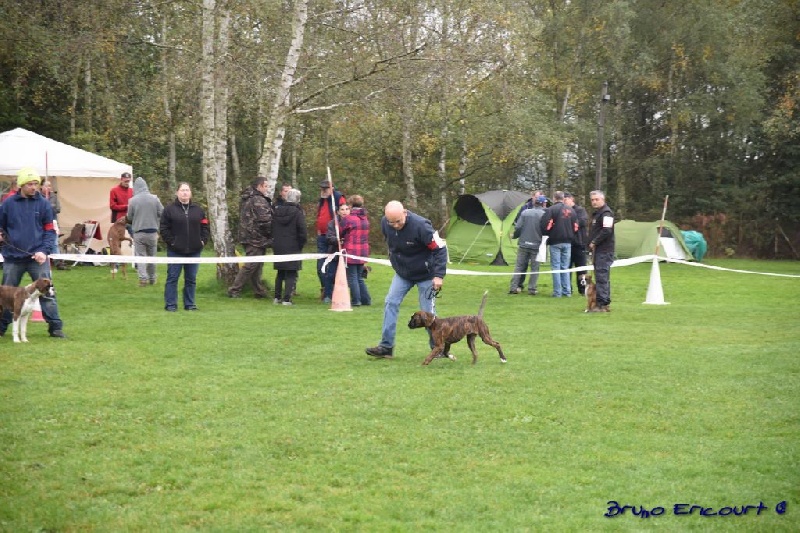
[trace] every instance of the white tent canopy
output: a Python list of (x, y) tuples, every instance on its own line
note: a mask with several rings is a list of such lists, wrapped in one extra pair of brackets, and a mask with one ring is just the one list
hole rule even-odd
[(7, 190), (10, 183), (14, 181), (19, 170), (25, 167), (32, 167), (43, 177), (51, 180), (58, 195), (62, 211), (58, 218), (62, 233), (68, 234), (74, 224), (96, 219), (104, 229), (110, 225), (109, 193), (111, 188), (118, 184), (120, 175), (124, 172), (132, 172), (131, 166), (54, 140), (23, 129), (19, 128), (0, 134), (0, 188)]

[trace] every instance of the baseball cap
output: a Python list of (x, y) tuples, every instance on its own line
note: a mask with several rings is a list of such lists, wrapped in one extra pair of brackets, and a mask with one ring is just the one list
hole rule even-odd
[(324, 180), (320, 182), (319, 187), (322, 188), (330, 188), (331, 185), (329, 180)]
[(131, 174), (127, 172), (123, 172), (120, 177), (120, 179), (122, 179), (126, 178), (130, 179), (132, 178)]
[(545, 205), (547, 202), (547, 197), (545, 196), (537, 196), (535, 200), (535, 203), (541, 205)]

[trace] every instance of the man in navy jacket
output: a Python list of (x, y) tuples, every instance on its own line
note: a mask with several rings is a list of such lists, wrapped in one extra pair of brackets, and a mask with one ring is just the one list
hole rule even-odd
[(381, 229), (388, 246), (390, 261), (395, 273), (386, 297), (381, 342), (376, 346), (365, 349), (368, 355), (381, 358), (392, 358), (400, 305), (408, 292), (415, 286), (417, 287), (420, 309), (435, 314), (435, 294), (442, 286), (446, 271), (446, 252), (445, 245), (427, 219), (405, 209), (400, 201), (390, 201), (385, 208), (385, 214), (381, 221)]

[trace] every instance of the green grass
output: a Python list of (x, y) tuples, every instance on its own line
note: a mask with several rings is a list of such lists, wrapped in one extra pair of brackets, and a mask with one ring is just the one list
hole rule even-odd
[[(507, 295), (508, 277), (448, 276), (437, 306), (440, 315), (474, 313), (485, 288), (490, 291), (485, 317), (510, 360), (503, 366), (492, 348), (479, 343), (479, 362), (472, 367), (466, 343), (455, 344), (456, 362), (438, 360), (423, 368), (428, 336), (404, 327), (416, 301), (411, 295), (402, 307), (395, 360), (371, 360), (362, 350), (379, 342), (382, 305), (392, 270), (376, 265), (368, 281), (376, 306), (335, 313), (315, 300), (318, 285), (310, 262), (301, 273), (297, 306), (288, 308), (249, 298), (229, 300), (214, 279), (214, 267), (202, 266), (197, 313), (163, 311), (163, 270), (157, 287), (138, 288), (134, 275), (112, 281), (105, 267), (79, 267), (54, 274), (68, 340), (48, 339), (44, 324), (30, 324), (28, 345), (13, 345), (9, 334), (0, 341), (0, 531), (258, 531), (267, 529), (354, 531), (474, 531), (707, 530), (796, 531), (799, 522), (800, 281), (662, 264), (660, 269), (667, 306), (643, 305), (650, 276), (650, 264), (612, 270), (613, 313), (583, 314), (583, 300)], [(716, 508), (759, 504), (769, 507), (759, 516), (674, 516), (672, 505), (682, 502)], [(799, 263), (720, 260), (712, 263), (731, 268), (799, 274)], [(610, 499), (625, 505), (666, 508), (663, 517), (605, 516)], [(540, 278), (540, 293), (548, 294), (552, 283), (548, 274)], [(779, 516), (773, 508), (785, 499), (788, 512)], [(272, 266), (264, 268), (272, 284)]]

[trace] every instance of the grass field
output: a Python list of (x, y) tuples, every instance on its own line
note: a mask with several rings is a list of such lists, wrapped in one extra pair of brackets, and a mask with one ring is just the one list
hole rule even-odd
[[(492, 348), (479, 343), (479, 363), (472, 367), (465, 342), (454, 345), (458, 361), (436, 360), (428, 368), (420, 365), (427, 352), (427, 335), (405, 328), (416, 298), (407, 298), (400, 320), (395, 360), (370, 360), (363, 348), (377, 343), (391, 269), (376, 265), (368, 282), (376, 305), (337, 314), (316, 300), (319, 287), (310, 261), (300, 276), (298, 304), (291, 308), (248, 297), (231, 301), (214, 279), (214, 266), (202, 266), (197, 313), (163, 311), (163, 267), (156, 287), (138, 288), (134, 275), (112, 281), (107, 268), (85, 266), (54, 274), (67, 340), (47, 339), (45, 324), (30, 324), (28, 345), (13, 345), (9, 333), (0, 342), (0, 531), (261, 531), (266, 529), (352, 531), (551, 531), (650, 530), (797, 531), (800, 524), (800, 280), (662, 264), (660, 270), (667, 306), (643, 305), (650, 276), (649, 263), (612, 270), (613, 313), (583, 314), (583, 300), (506, 294), (509, 277), (448, 276), (436, 309), (442, 316), (476, 312), (484, 288), (490, 291), (485, 317), (510, 361), (503, 366)], [(800, 274), (800, 263), (718, 260), (709, 263), (735, 269)], [(660, 514), (643, 519), (630, 509), (609, 519), (611, 501)], [(549, 295), (550, 277), (540, 279), (540, 294)], [(272, 267), (264, 268), (272, 285)], [(785, 514), (775, 511), (785, 501)]]

